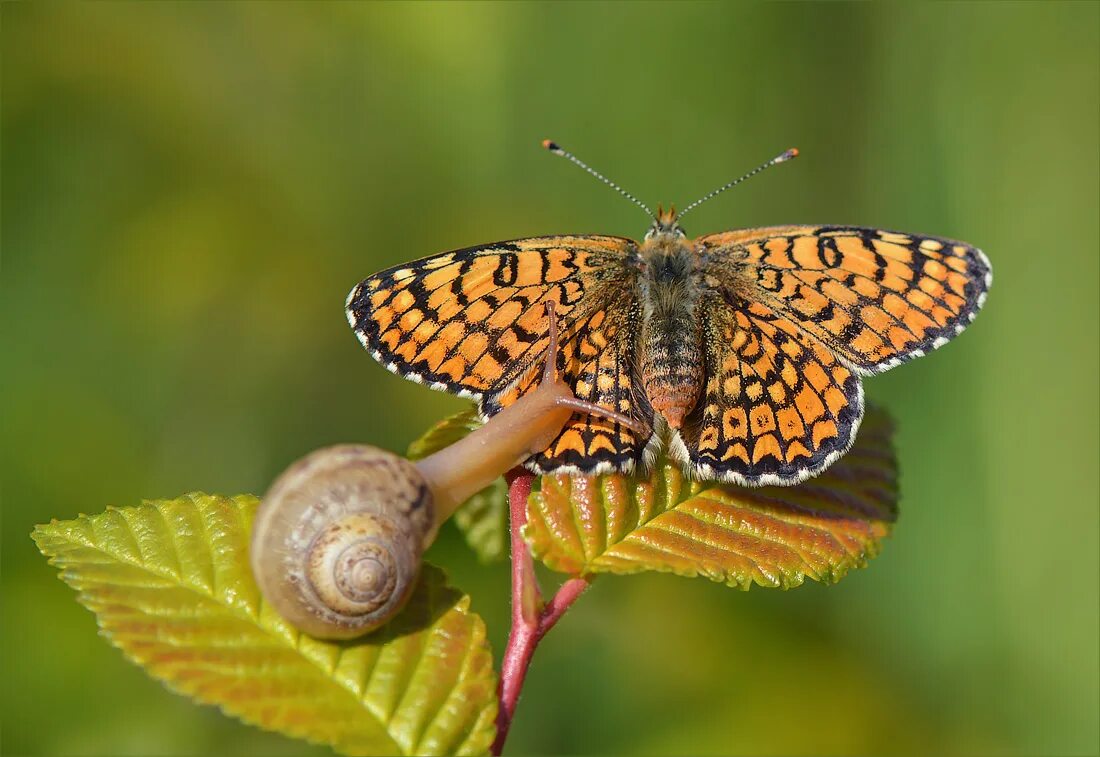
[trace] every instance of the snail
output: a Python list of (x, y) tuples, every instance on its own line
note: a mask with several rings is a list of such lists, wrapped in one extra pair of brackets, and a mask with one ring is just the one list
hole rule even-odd
[(441, 524), (467, 499), (507, 471), (548, 446), (574, 412), (595, 414), (636, 429), (636, 420), (578, 398), (556, 372), (557, 328), (553, 302), (546, 302), (549, 338), (541, 383), (464, 438), (415, 463), (393, 453), (367, 445), (339, 445), (316, 450), (290, 466), (274, 482), (258, 507), (251, 538), (251, 567), (263, 595), (279, 614), (307, 635), (327, 639), (350, 639), (379, 628), (400, 611), (416, 584), (423, 551), (432, 543)]

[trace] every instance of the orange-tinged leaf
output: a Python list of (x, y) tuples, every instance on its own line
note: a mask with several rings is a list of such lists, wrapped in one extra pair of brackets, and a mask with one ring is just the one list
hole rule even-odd
[(624, 574), (652, 570), (706, 578), (744, 589), (754, 584), (788, 589), (800, 585), (806, 577), (832, 583), (876, 555), (897, 514), (896, 465), (891, 444), (892, 427), (884, 412), (869, 409), (853, 449), (821, 475), (796, 486), (748, 488), (710, 482), (687, 481), (677, 464), (659, 460), (648, 476), (607, 475), (596, 477), (544, 476), (528, 503), (528, 523), (523, 532), (535, 556), (553, 569), (575, 575), (605, 572)]
[(362, 639), (337, 643), (320, 641), (298, 633), (262, 600), (248, 565), (248, 538), (257, 499), (251, 496), (224, 497), (195, 494), (37, 526), (32, 536), (50, 562), (61, 569), (61, 578), (78, 591), (78, 601), (94, 612), (104, 637), (171, 689), (260, 727), (329, 746), (347, 754), (484, 754), (495, 735), (496, 681), (482, 620), (469, 610), (469, 598), (447, 586), (440, 570), (426, 565), (412, 600), (390, 624)]

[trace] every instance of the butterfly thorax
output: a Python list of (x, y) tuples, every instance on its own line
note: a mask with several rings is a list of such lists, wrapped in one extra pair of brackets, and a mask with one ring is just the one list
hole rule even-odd
[(640, 249), (641, 274), (639, 278), (639, 296), (643, 313), (643, 326), (640, 333), (641, 377), (645, 393), (654, 409), (674, 429), (680, 429), (684, 418), (696, 404), (701, 392), (701, 370), (702, 354), (701, 333), (696, 310), (702, 291), (702, 279), (693, 246), (675, 225), (650, 232)]

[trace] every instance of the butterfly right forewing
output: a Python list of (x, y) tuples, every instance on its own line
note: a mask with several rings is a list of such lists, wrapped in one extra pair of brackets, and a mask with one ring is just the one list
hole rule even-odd
[(722, 287), (766, 304), (799, 325), (862, 374), (880, 373), (941, 346), (968, 326), (984, 302), (992, 277), (989, 261), (981, 251), (969, 244), (943, 238), (851, 226), (790, 226), (740, 230), (704, 236), (696, 242), (710, 274), (722, 282)]
[(703, 399), (672, 446), (671, 451), (700, 475), (753, 485), (795, 483), (820, 472), (849, 448), (863, 413), (861, 375), (882, 372), (945, 344), (969, 324), (983, 303), (992, 278), (989, 263), (979, 249), (953, 240), (866, 228), (839, 226), (791, 226), (738, 230), (700, 237), (695, 244), (712, 295), (702, 315), (705, 323), (706, 382)]

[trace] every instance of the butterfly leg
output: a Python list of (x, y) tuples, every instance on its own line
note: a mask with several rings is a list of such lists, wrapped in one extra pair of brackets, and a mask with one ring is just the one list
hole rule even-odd
[[(647, 435), (651, 432), (644, 424), (624, 414), (578, 398), (570, 392), (555, 399), (555, 404), (560, 407), (570, 408), (580, 413), (602, 417), (617, 423), (643, 436)], [(545, 304), (548, 322), (549, 341), (546, 350), (546, 360), (543, 373), (543, 383), (549, 385), (563, 383), (557, 369), (558, 329), (555, 303), (548, 299)]]

